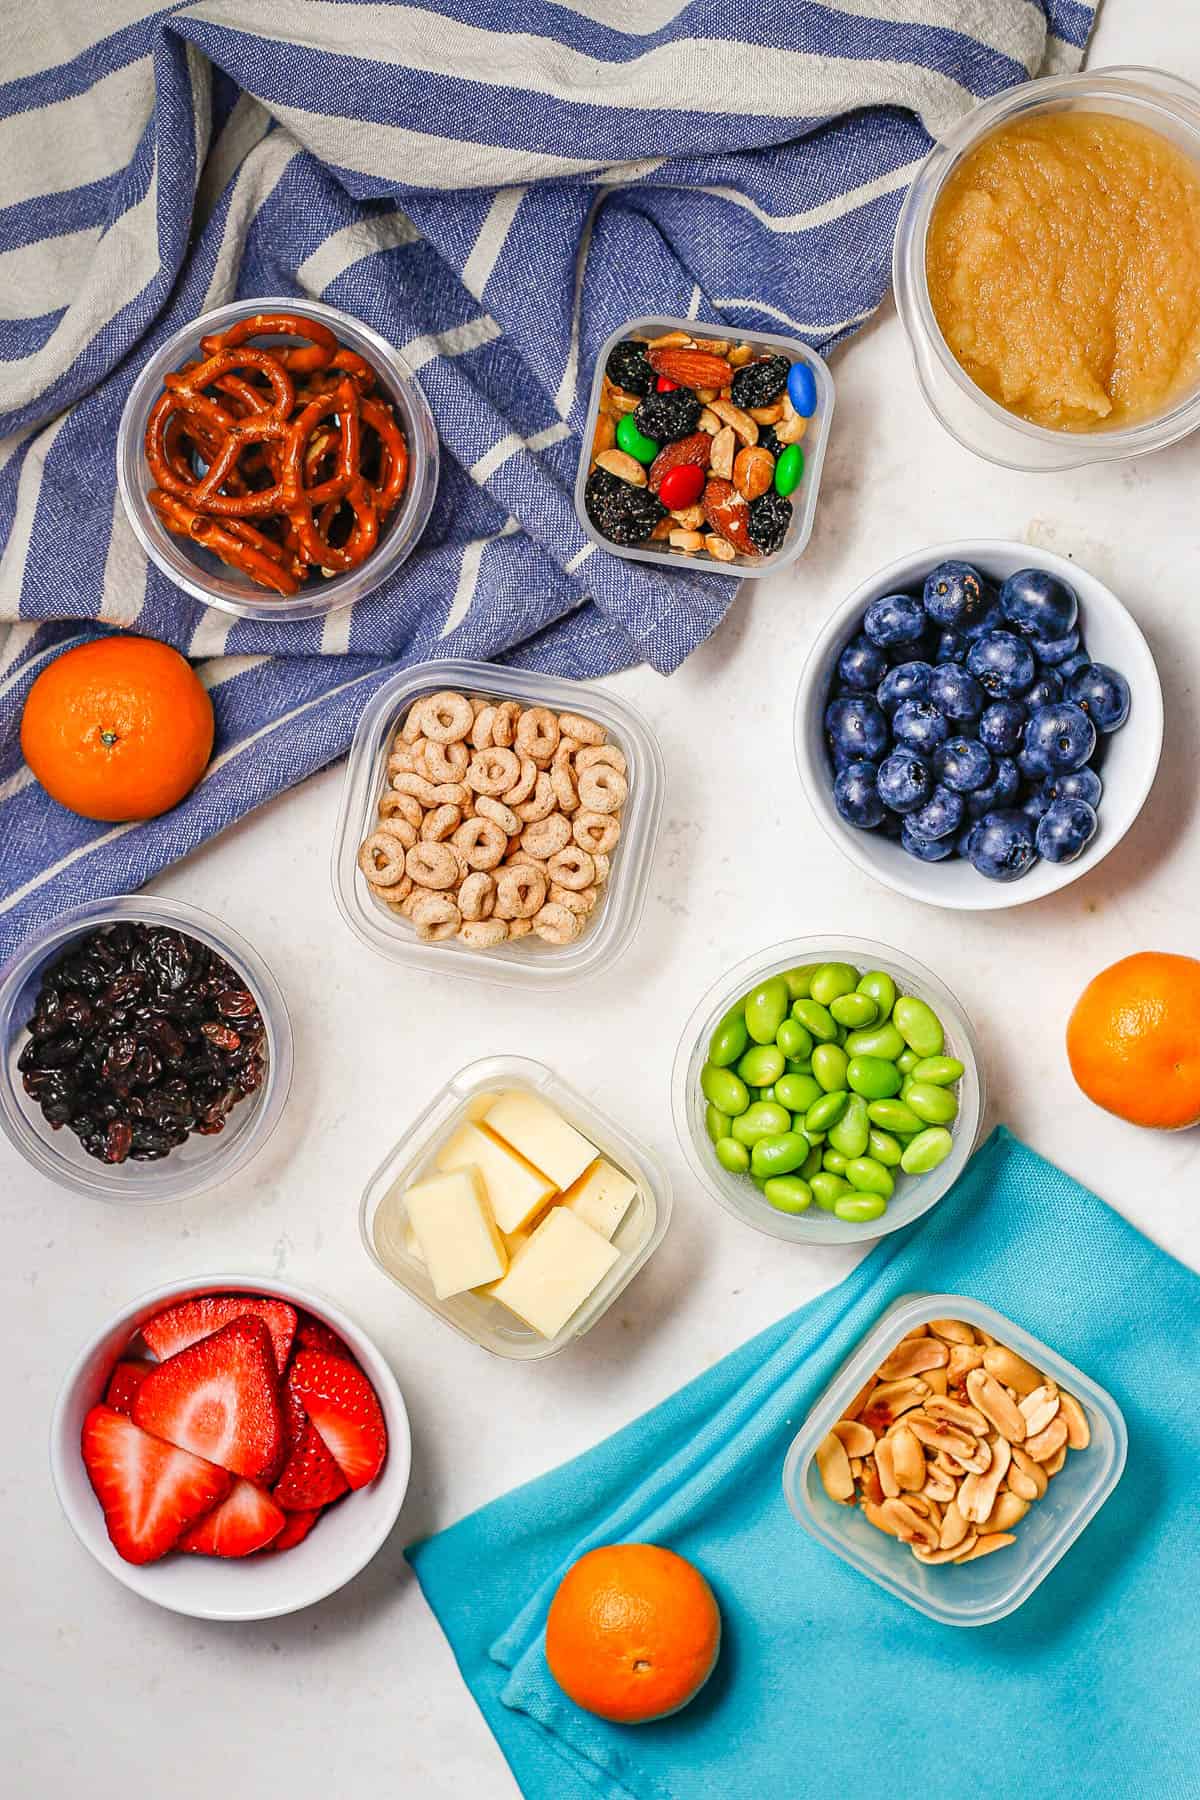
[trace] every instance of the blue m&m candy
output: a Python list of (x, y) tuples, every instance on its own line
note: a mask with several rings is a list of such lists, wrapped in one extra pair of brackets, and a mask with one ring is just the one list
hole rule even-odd
[(799, 361), (793, 364), (788, 377), (787, 390), (792, 405), (799, 417), (810, 418), (816, 410), (817, 398), (817, 388), (812, 368), (805, 362)]

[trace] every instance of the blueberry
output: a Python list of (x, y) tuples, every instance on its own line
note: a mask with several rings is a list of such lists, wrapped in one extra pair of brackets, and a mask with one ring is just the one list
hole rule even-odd
[(967, 845), (966, 856), (978, 873), (990, 879), (1005, 881), (1017, 879), (1027, 871), (1037, 858), (1034, 825), (1021, 811), (1004, 810), (987, 813), (972, 829)]
[(1010, 630), (1009, 624), (997, 605), (993, 605), (978, 619), (963, 628), (962, 635), (967, 641), (968, 647), (981, 637), (994, 630)]
[(1049, 809), (1052, 803), (1045, 791), (1044, 787), (1037, 787), (1022, 800), (1019, 810), (1036, 825)]
[(968, 821), (965, 827), (954, 839), (956, 854), (965, 860), (968, 856), (968, 846), (971, 835), (975, 828), (975, 821)]
[(893, 813), (904, 814), (913, 812), (927, 800), (934, 785), (929, 766), (919, 755), (907, 750), (896, 750), (879, 765), (877, 784), (878, 796)]
[(903, 849), (909, 854), (924, 862), (936, 862), (955, 856), (955, 847), (952, 837), (930, 838), (922, 836), (911, 828), (912, 822), (906, 817), (901, 833), (900, 842)]
[(940, 633), (935, 649), (935, 660), (937, 664), (959, 664), (964, 663), (969, 646), (967, 641), (959, 632), (952, 630), (945, 630)]
[(1057, 673), (1066, 681), (1079, 670), (1089, 665), (1092, 660), (1082, 644), (1079, 649), (1057, 666)]
[(1095, 834), (1098, 827), (1097, 813), (1092, 805), (1082, 799), (1069, 798), (1054, 801), (1036, 826), (1036, 846), (1038, 853), (1051, 863), (1071, 862), (1080, 855)]
[(956, 834), (963, 820), (965, 808), (962, 795), (940, 784), (935, 786), (929, 798), (921, 808), (907, 817), (906, 826), (915, 834), (926, 839), (941, 839)]
[(1063, 683), (1056, 670), (1048, 668), (1040, 671), (1031, 686), (1022, 697), (1027, 710), (1031, 713), (1042, 706), (1054, 703), (1062, 698), (1063, 690)]
[(1036, 674), (1034, 656), (1027, 642), (1012, 632), (1001, 630), (989, 630), (972, 644), (967, 660), (967, 668), (988, 695), (995, 699), (1020, 697), (1032, 684)]
[(1078, 601), (1073, 589), (1054, 575), (1042, 569), (1028, 568), (1016, 572), (1004, 582), (1000, 595), (1000, 607), (1006, 618), (1023, 634), (1046, 640), (1062, 639), (1074, 628), (1078, 614)]
[(946, 663), (935, 667), (930, 681), (928, 698), (946, 718), (956, 722), (968, 722), (979, 718), (985, 704), (985, 696), (979, 684), (971, 674), (954, 663)]
[(876, 697), (881, 708), (890, 718), (904, 701), (915, 699), (925, 699), (928, 695), (932, 670), (929, 664), (923, 661), (908, 661), (891, 668), (878, 687)]
[(1081, 707), (1067, 700), (1039, 708), (1031, 716), (1024, 733), (1024, 749), (1032, 766), (1043, 765), (1045, 774), (1055, 774), (1079, 769), (1090, 760), (1096, 746), (1096, 730), (1091, 720)]
[(923, 592), (923, 604), (928, 617), (943, 627), (960, 629), (984, 613), (988, 604), (986, 586), (979, 572), (970, 565), (963, 562), (951, 560), (938, 565), (926, 579)]
[(1129, 685), (1120, 673), (1104, 663), (1090, 663), (1070, 674), (1066, 687), (1067, 697), (1086, 712), (1099, 732), (1108, 733), (1120, 728), (1128, 717), (1131, 699)]
[(887, 661), (882, 651), (863, 635), (858, 635), (846, 646), (839, 658), (837, 668), (842, 685), (849, 690), (868, 692), (873, 691), (885, 677), (887, 672)]
[(949, 736), (949, 725), (937, 707), (929, 700), (906, 700), (896, 710), (892, 719), (892, 731), (896, 745), (929, 755)]
[(889, 736), (887, 722), (877, 703), (868, 696), (835, 699), (825, 708), (824, 723), (835, 769), (855, 760), (876, 760), (888, 746)]
[(1092, 768), (1086, 766), (1079, 769), (1049, 776), (1042, 787), (1049, 803), (1067, 799), (1080, 799), (1095, 808), (1099, 805), (1103, 789), (1100, 777)]
[(1009, 757), (1000, 757), (995, 759), (993, 779), (985, 786), (968, 794), (966, 805), (969, 816), (978, 819), (989, 812), (1008, 809), (1016, 806), (1021, 784), (1021, 779), (1015, 762)]
[(1045, 667), (1057, 666), (1073, 656), (1078, 651), (1080, 644), (1080, 636), (1078, 630), (1074, 629), (1061, 638), (1053, 639), (1045, 639), (1035, 636), (1031, 638), (1030, 643), (1038, 662)]
[(880, 597), (867, 608), (863, 621), (863, 629), (872, 642), (883, 648), (917, 642), (925, 632), (927, 620), (920, 602), (905, 593)]
[(994, 766), (992, 757), (985, 747), (976, 740), (959, 736), (949, 740), (935, 753), (934, 766), (939, 781), (959, 793), (967, 794), (985, 786), (993, 779)]
[(834, 782), (833, 795), (836, 808), (841, 818), (851, 825), (863, 830), (873, 830), (883, 822), (885, 809), (876, 789), (877, 766), (873, 761), (857, 760), (848, 763), (840, 769)]
[(980, 742), (992, 753), (1008, 756), (1014, 755), (1020, 747), (1022, 733), (1028, 715), (1024, 703), (1014, 700), (998, 700), (986, 706), (980, 717), (977, 733)]
[(1042, 753), (1029, 749), (1023, 737), (1022, 745), (1015, 758), (1019, 773), (1026, 784), (1032, 788), (1038, 788), (1046, 778), (1054, 773)]

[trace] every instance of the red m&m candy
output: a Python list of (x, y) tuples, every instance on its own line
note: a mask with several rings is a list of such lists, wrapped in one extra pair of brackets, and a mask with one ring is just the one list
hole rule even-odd
[(665, 473), (659, 488), (659, 500), (670, 511), (682, 510), (698, 500), (704, 488), (706, 479), (705, 472), (696, 464), (681, 464)]
[(656, 392), (663, 393), (676, 391), (678, 385), (665, 376), (658, 376), (656, 383)]

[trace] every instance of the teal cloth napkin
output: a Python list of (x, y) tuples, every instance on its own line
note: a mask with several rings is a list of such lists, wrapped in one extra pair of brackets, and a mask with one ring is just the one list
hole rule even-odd
[[(976, 1156), (952, 1192), (911, 1230), (887, 1238), (837, 1287), (776, 1324), (605, 1443), (409, 1550), (421, 1586), (527, 1800), (773, 1800), (879, 1791), (905, 1800), (953, 1792), (993, 1800), (1029, 1793), (1044, 1799), (1197, 1800), (1200, 1783), (1200, 1280), (1079, 1185), (999, 1129)], [(964, 1630), (929, 1621), (820, 1548), (790, 1516), (780, 1477), (787, 1446), (838, 1366), (894, 1298), (918, 1290), (960, 1292), (987, 1302), (1065, 1355), (1113, 1394), (1129, 1426), (1128, 1466), (1113, 1495), (1024, 1607), (995, 1625)], [(546, 1608), (564, 1568), (596, 1543), (662, 1541), (697, 1563), (714, 1585), (726, 1630), (719, 1667), (697, 1702), (673, 1719), (640, 1728), (611, 1726), (572, 1707), (552, 1682), (541, 1649)]]

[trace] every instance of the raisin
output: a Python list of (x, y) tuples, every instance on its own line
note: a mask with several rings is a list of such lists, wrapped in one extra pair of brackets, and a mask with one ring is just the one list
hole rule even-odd
[(777, 461), (785, 446), (781, 443), (773, 426), (760, 426), (759, 431), (758, 446), (767, 450)]
[(682, 387), (666, 393), (653, 393), (643, 400), (633, 415), (636, 426), (644, 435), (660, 445), (690, 436), (697, 430), (702, 410), (701, 402), (691, 390)]
[(642, 397), (648, 395), (654, 390), (657, 378), (646, 357), (644, 345), (634, 340), (626, 340), (617, 344), (610, 353), (606, 363), (606, 373), (615, 387)]
[(761, 553), (769, 554), (779, 549), (785, 538), (792, 515), (792, 507), (789, 500), (773, 491), (768, 491), (750, 503), (748, 529), (750, 538)]
[(585, 505), (589, 517), (603, 535), (621, 546), (635, 546), (645, 541), (662, 518), (666, 516), (666, 510), (656, 496), (645, 487), (638, 487), (622, 481), (605, 470), (595, 469), (589, 477), (585, 490)]
[(120, 1119), (114, 1119), (109, 1125), (105, 1140), (104, 1161), (115, 1164), (123, 1163), (129, 1153), (132, 1141), (132, 1128), (128, 1122)]
[(247, 989), (231, 989), (218, 992), (215, 998), (215, 1006), (218, 1013), (227, 1018), (239, 1019), (248, 1018), (257, 1011), (257, 1005), (252, 994)]
[(779, 399), (786, 386), (791, 366), (788, 357), (777, 355), (745, 364), (734, 373), (731, 384), (731, 398), (735, 404), (745, 409), (769, 406)]

